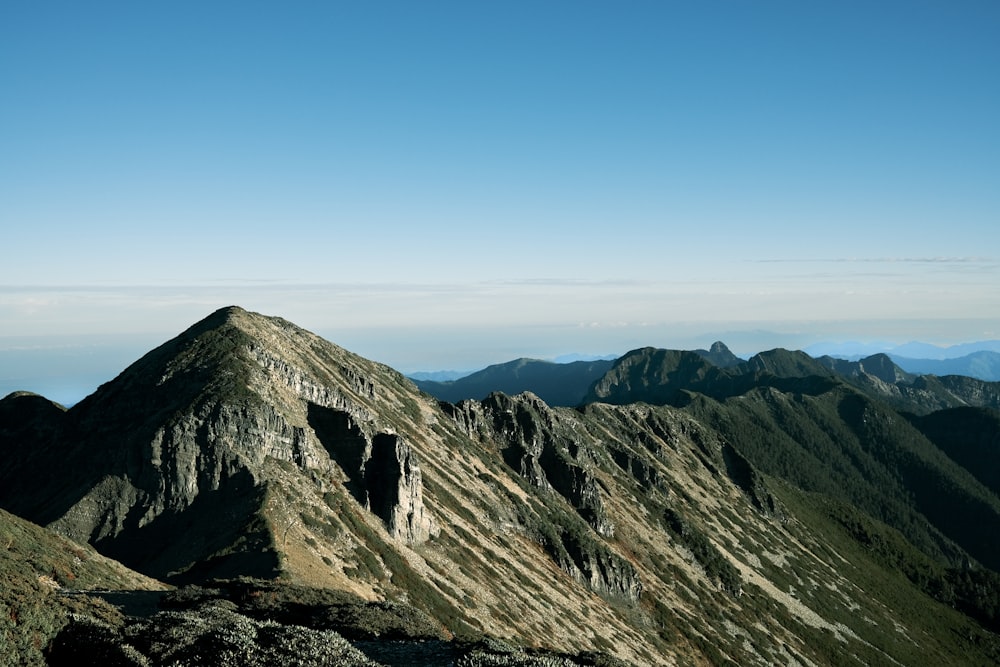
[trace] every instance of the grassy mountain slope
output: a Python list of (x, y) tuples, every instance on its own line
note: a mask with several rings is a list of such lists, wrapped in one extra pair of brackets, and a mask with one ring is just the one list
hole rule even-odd
[[(996, 496), (966, 469), (958, 465), (892, 407), (878, 399), (881, 393), (857, 388), (858, 382), (841, 381), (824, 365), (804, 354), (777, 350), (753, 357), (744, 368), (720, 370), (698, 361), (692, 353), (647, 349), (628, 354), (592, 388), (591, 398), (621, 404), (640, 402), (678, 405), (721, 434), (760, 471), (789, 481), (802, 489), (834, 495), (899, 528), (930, 555), (953, 563), (965, 556), (965, 550), (995, 570), (999, 567), (997, 543), (982, 526), (1000, 526), (1000, 506)], [(864, 376), (883, 383), (898, 376), (888, 358), (871, 358), (835, 369), (854, 379)], [(963, 545), (956, 553), (954, 542)]]
[(163, 584), (130, 570), (94, 551), (92, 547), (75, 543), (0, 509), (0, 655), (4, 664), (46, 665), (43, 650), (66, 624), (71, 613), (109, 619), (121, 616), (117, 610), (100, 598), (81, 593), (90, 590), (160, 591), (166, 589)]
[(903, 532), (917, 547), (944, 563), (959, 565), (967, 552), (992, 569), (999, 568), (996, 538), (984, 527), (1000, 526), (1000, 501), (965, 469), (955, 463), (893, 410), (846, 388), (815, 395), (786, 395), (771, 389), (755, 391), (719, 403), (705, 398), (691, 402), (688, 409), (704, 422), (713, 426), (762, 472), (780, 477), (807, 491), (819, 492), (850, 504)]

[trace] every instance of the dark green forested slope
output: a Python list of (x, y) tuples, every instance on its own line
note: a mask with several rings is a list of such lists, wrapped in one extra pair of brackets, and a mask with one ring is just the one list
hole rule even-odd
[(988, 488), (1000, 496), (1000, 411), (986, 408), (964, 407), (938, 411), (922, 417), (908, 416), (912, 423), (953, 460), (967, 469)]
[(988, 527), (1000, 528), (1000, 500), (967, 470), (953, 461), (901, 415), (849, 388), (842, 387), (815, 395), (783, 393), (768, 387), (720, 401), (696, 395), (685, 409), (718, 430), (763, 473), (787, 480), (803, 490), (823, 493), (858, 507), (871, 516), (900, 530), (920, 549), (945, 563), (960, 564), (964, 551), (991, 569), (1000, 568), (997, 534)]
[(420, 389), (439, 399), (454, 403), (467, 399), (479, 400), (496, 391), (511, 395), (527, 391), (534, 393), (551, 406), (575, 406), (581, 402), (589, 386), (609, 369), (614, 362), (607, 360), (583, 361), (563, 363), (523, 358), (509, 362), (490, 366), (482, 370), (457, 380), (442, 382), (427, 380), (413, 380)]

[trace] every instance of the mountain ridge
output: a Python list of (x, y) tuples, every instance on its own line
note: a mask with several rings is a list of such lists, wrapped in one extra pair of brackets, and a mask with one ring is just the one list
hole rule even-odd
[[(433, 620), (447, 637), (500, 638), (572, 654), (569, 664), (587, 664), (583, 651), (634, 664), (830, 664), (851, 660), (913, 664), (1000, 659), (1000, 586), (993, 559), (1000, 501), (984, 482), (947, 457), (941, 436), (957, 416), (944, 412), (940, 423), (913, 421), (877, 395), (798, 353), (777, 350), (723, 369), (699, 353), (642, 348), (622, 357), (592, 386), (596, 400), (572, 408), (549, 405), (533, 393), (492, 393), (480, 400), (437, 401), (390, 367), (365, 360), (288, 322), (234, 308), (219, 310), (144, 356), (69, 411), (36, 396), (12, 395), (0, 400), (0, 453), (11, 461), (0, 472), (0, 504), (178, 585), (253, 576), (284, 584), (336, 591), (373, 604), (407, 604)], [(968, 422), (967, 432), (990, 435), (992, 419)], [(947, 390), (987, 397), (989, 386), (974, 384)]]
[(803, 350), (812, 356), (831, 356), (855, 361), (863, 357), (879, 354), (885, 354), (907, 358), (938, 360), (959, 358), (980, 351), (1000, 352), (1000, 340), (982, 340), (973, 342), (959, 343), (945, 346), (917, 341), (912, 341), (902, 344), (883, 342), (866, 343), (860, 342), (821, 342), (808, 345)]
[(973, 352), (964, 356), (941, 360), (912, 358), (894, 354), (889, 355), (896, 364), (913, 374), (932, 375), (962, 375), (988, 381), (1000, 381), (1000, 352), (989, 350)]
[(549, 404), (559, 406), (578, 406), (585, 394), (585, 387), (610, 368), (613, 362), (609, 360), (577, 361), (562, 363), (526, 358), (520, 358), (506, 363), (494, 365), (454, 380), (443, 382), (415, 379), (415, 384), (422, 390), (442, 400), (457, 402), (467, 399), (481, 400), (496, 390), (511, 395), (529, 391), (539, 396)]

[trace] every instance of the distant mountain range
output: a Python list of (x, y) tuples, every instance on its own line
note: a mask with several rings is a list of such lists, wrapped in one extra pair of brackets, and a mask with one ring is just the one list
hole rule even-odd
[[(719, 342), (707, 350), (636, 349), (615, 360), (501, 363), (465, 386), (479, 398), (438, 399), (391, 368), (362, 358), (282, 319), (231, 307), (218, 311), (147, 353), (70, 410), (26, 391), (0, 399), (0, 653), (11, 664), (439, 665), (578, 666), (841, 664), (1000, 665), (1000, 384), (963, 376), (914, 375), (882, 353), (852, 360), (779, 349), (740, 359)], [(510, 381), (526, 388), (510, 394), (497, 389)]]
[(427, 381), (443, 383), (453, 381), (467, 376), (478, 371), (439, 370), (441, 371), (419, 371), (406, 374), (410, 379), (418, 382), (423, 381)]
[(550, 405), (566, 406), (577, 405), (583, 400), (587, 387), (614, 364), (610, 360), (577, 361), (565, 363), (522, 358), (505, 363), (494, 365), (460, 378), (448, 381), (438, 381), (410, 377), (420, 389), (441, 399), (455, 403), (465, 399), (483, 399), (491, 393), (497, 391), (512, 395), (530, 391), (537, 395)]
[[(407, 377), (418, 383), (423, 382), (448, 383), (482, 372), (492, 373), (491, 369), (495, 366), (521, 365), (522, 367), (529, 367), (535, 364), (554, 364), (564, 365), (579, 362), (589, 362), (612, 361), (617, 358), (617, 355), (610, 355), (600, 356), (572, 353), (559, 356), (553, 359), (543, 359), (521, 358), (482, 369), (464, 370), (419, 371), (407, 373)], [(526, 372), (531, 373), (530, 368), (525, 368)], [(520, 374), (516, 370), (513, 375)]]
[[(765, 372), (773, 371), (780, 375), (824, 374), (833, 371), (850, 379), (859, 377), (859, 363), (869, 371), (877, 370), (875, 375), (893, 383), (904, 380), (911, 384), (917, 375), (960, 376), (992, 382), (1000, 381), (1000, 352), (982, 351), (951, 359), (907, 359), (879, 353), (855, 360), (829, 355), (813, 357), (806, 353), (777, 350), (762, 352), (746, 360), (737, 357), (721, 342), (715, 342), (709, 350), (700, 349), (689, 352), (719, 368)], [(435, 379), (433, 373), (410, 377), (420, 389), (442, 400), (453, 402), (468, 399), (481, 400), (496, 390), (510, 395), (529, 390), (551, 405), (574, 406), (586, 401), (588, 388), (615, 364), (612, 360), (564, 363), (522, 358), (505, 363), (493, 365), (476, 372), (447, 380)], [(928, 378), (927, 383), (956, 383), (952, 379), (936, 380)]]
[(917, 374), (954, 375), (964, 375), (990, 381), (1000, 381), (1000, 340), (989, 340), (946, 347), (917, 342), (898, 345), (879, 343), (821, 343), (806, 347), (805, 351), (814, 357), (827, 356), (855, 361), (877, 354), (885, 354), (907, 372)]
[[(583, 396), (579, 384), (597, 379), (603, 361), (613, 361), (615, 357), (589, 358), (590, 366), (569, 364), (579, 362), (578, 355), (567, 355), (553, 361), (523, 358), (489, 366), (477, 371), (425, 371), (407, 374), (421, 389), (444, 400), (482, 399), (492, 391), (510, 393), (531, 390), (552, 405), (575, 405)], [(815, 358), (827, 357), (854, 361), (884, 353), (904, 372), (916, 375), (961, 375), (993, 382), (1000, 381), (1000, 341), (983, 341), (944, 348), (924, 343), (910, 343), (902, 345), (847, 343), (822, 343), (807, 347), (804, 351)], [(741, 361), (720, 341), (709, 350), (695, 350), (719, 366), (734, 365)], [(572, 379), (573, 390), (564, 381), (556, 378), (560, 374)], [(721, 347), (726, 359), (711, 357)], [(925, 354), (922, 358), (907, 355)], [(553, 365), (563, 367), (556, 370)]]
[(903, 344), (895, 344), (883, 342), (820, 342), (808, 346), (803, 350), (813, 356), (831, 356), (856, 360), (863, 357), (881, 353), (899, 357), (919, 359), (953, 359), (982, 351), (1000, 352), (1000, 340), (986, 340), (945, 346), (915, 341)]
[(894, 354), (888, 355), (895, 363), (908, 372), (916, 374), (951, 375), (963, 375), (989, 381), (1000, 381), (1000, 352), (990, 351), (977, 351), (961, 357), (946, 359), (913, 359)]

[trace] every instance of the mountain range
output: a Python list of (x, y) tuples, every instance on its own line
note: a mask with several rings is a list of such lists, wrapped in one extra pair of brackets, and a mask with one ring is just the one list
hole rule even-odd
[(804, 351), (815, 357), (827, 356), (854, 361), (884, 353), (905, 371), (913, 374), (964, 375), (988, 381), (1000, 381), (1000, 341), (989, 340), (972, 343), (966, 343), (944, 347), (918, 342), (912, 342), (902, 345), (849, 343), (820, 343), (809, 346)]
[(924, 359), (904, 357), (893, 354), (889, 355), (893, 362), (910, 373), (919, 374), (948, 375), (963, 375), (990, 381), (1000, 381), (1000, 352), (984, 350), (976, 352), (960, 357), (949, 359)]
[(826, 355), (856, 360), (863, 357), (881, 353), (906, 358), (939, 360), (959, 358), (980, 351), (1000, 352), (1000, 340), (982, 340), (974, 342), (968, 342), (945, 346), (917, 341), (912, 341), (902, 344), (894, 344), (886, 342), (818, 342), (805, 347), (804, 351), (813, 356), (822, 356)]
[[(555, 361), (521, 358), (475, 371), (425, 371), (407, 374), (421, 389), (444, 400), (452, 401), (467, 398), (482, 398), (492, 391), (511, 393), (532, 390), (552, 405), (574, 405), (584, 397), (579, 387), (595, 380), (617, 357), (594, 360)], [(922, 358), (908, 357), (892, 352), (855, 353), (860, 347), (837, 345), (817, 345), (810, 348), (811, 356), (852, 361), (885, 355), (904, 372), (915, 375), (961, 375), (992, 382), (1000, 380), (1000, 350), (978, 349), (963, 355)], [(721, 342), (715, 342), (710, 350), (694, 350), (721, 367), (737, 365), (742, 361)], [(945, 354), (939, 348), (925, 344), (913, 343), (899, 348), (915, 354), (922, 350), (929, 354)], [(971, 346), (992, 346), (993, 340), (981, 343), (957, 346), (966, 349)], [(572, 390), (566, 385), (572, 382)]]
[(389, 367), (366, 360), (284, 320), (230, 307), (218, 311), (151, 351), (69, 410), (35, 394), (15, 393), (0, 400), (0, 522), (7, 552), (0, 559), (0, 652), (17, 664), (333, 664), (548, 665), (999, 664), (1000, 655), (1000, 384), (961, 376), (913, 376), (882, 354), (851, 361), (775, 349), (741, 361), (720, 343), (697, 351), (640, 348), (607, 362), (512, 362), (474, 379), (476, 396), (437, 397)]
[[(891, 390), (883, 388), (883, 398), (891, 398), (884, 393), (907, 393), (913, 397), (926, 385), (928, 392), (942, 394), (947, 386), (969, 382), (978, 387), (989, 387), (975, 380), (1000, 381), (1000, 353), (984, 351), (949, 360), (919, 359), (899, 359), (880, 353), (852, 360), (828, 355), (814, 358), (804, 352), (792, 352), (780, 349), (762, 352), (746, 360), (738, 358), (720, 340), (709, 348), (690, 351), (713, 366), (730, 371), (726, 376), (744, 375), (749, 371), (772, 371), (779, 376), (802, 375), (825, 375), (831, 372), (850, 382), (870, 383), (871, 378), (881, 379), (895, 386)], [(456, 377), (444, 372), (441, 376), (431, 372), (409, 377), (420, 389), (442, 400), (456, 402), (466, 399), (480, 400), (496, 390), (510, 395), (530, 390), (550, 405), (572, 407), (588, 400), (587, 392), (592, 384), (604, 375), (618, 360), (579, 361), (568, 363), (522, 358)], [(964, 405), (967, 398), (959, 395), (931, 400), (930, 405), (941, 407)], [(952, 375), (969, 378), (963, 381)], [(937, 376), (916, 379), (922, 375)]]

